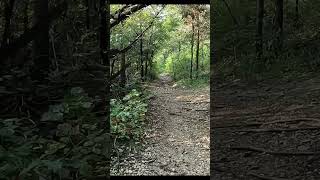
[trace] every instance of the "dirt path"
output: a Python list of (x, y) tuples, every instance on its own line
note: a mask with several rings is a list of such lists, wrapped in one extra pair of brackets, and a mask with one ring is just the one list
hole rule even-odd
[(159, 82), (148, 85), (155, 96), (150, 100), (149, 112), (147, 116), (148, 125), (147, 136), (145, 147), (142, 151), (130, 155), (119, 164), (118, 168), (113, 168), (112, 175), (209, 175), (210, 169), (210, 162), (209, 113), (209, 88), (205, 88), (200, 90), (188, 90), (172, 86), (171, 79), (166, 75), (162, 75)]
[(239, 81), (214, 87), (213, 95), (214, 107), (211, 128), (212, 145), (211, 150), (213, 154), (211, 161), (211, 179), (218, 180), (258, 180), (262, 179), (271, 180), (313, 180), (320, 179), (320, 82), (320, 78), (312, 76), (305, 78), (298, 78), (294, 81), (274, 80), (267, 82), (262, 82), (256, 85), (248, 85)]

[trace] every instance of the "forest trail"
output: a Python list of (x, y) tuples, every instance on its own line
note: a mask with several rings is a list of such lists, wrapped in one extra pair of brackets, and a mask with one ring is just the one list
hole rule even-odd
[(249, 85), (240, 81), (235, 81), (230, 83), (220, 84), (214, 87), (213, 99), (214, 103), (214, 112), (211, 118), (212, 124), (211, 123), (212, 151), (215, 153), (211, 160), (211, 165), (212, 169), (211, 176), (212, 179), (226, 180), (233, 179), (256, 180), (262, 179), (295, 180), (308, 180), (319, 179), (320, 175), (320, 163), (319, 159), (320, 147), (320, 77), (312, 76), (307, 77), (298, 77), (294, 80), (290, 81), (284, 80), (271, 80), (259, 83), (255, 85)]
[[(180, 87), (175, 87), (169, 75), (161, 74), (159, 81), (148, 85), (148, 87), (154, 95), (150, 102), (147, 117), (148, 126), (147, 131), (145, 148), (141, 151), (134, 154), (130, 154), (115, 167), (111, 171), (112, 175), (209, 175), (210, 171), (210, 155), (209, 99), (209, 87), (197, 90), (184, 89)], [(119, 171), (116, 170), (118, 167)]]

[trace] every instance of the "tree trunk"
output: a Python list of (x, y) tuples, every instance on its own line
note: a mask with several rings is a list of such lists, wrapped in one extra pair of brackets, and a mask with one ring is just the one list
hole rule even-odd
[(119, 57), (117, 53), (116, 57), (113, 57), (113, 59), (111, 63), (111, 76), (115, 71), (114, 72), (115, 62), (119, 60)]
[(153, 70), (153, 60), (152, 62), (154, 54), (153, 50), (152, 50), (150, 55), (149, 64), (149, 69), (150, 73), (148, 74), (150, 74), (150, 78), (153, 79), (154, 77), (153, 76), (153, 72), (152, 74)]
[[(96, 113), (96, 117), (99, 121), (99, 126), (104, 127), (103, 132), (108, 135), (105, 135), (104, 143), (102, 145), (102, 154), (103, 160), (107, 162), (107, 167), (109, 168), (111, 159), (110, 158), (111, 150), (110, 146), (111, 142), (111, 138), (109, 134), (110, 130), (110, 96), (111, 98), (110, 85), (111, 78), (110, 75), (110, 59), (108, 54), (108, 50), (110, 49), (110, 6), (109, 1), (104, 0), (100, 0), (99, 6), (100, 10), (100, 37), (99, 35), (100, 43), (100, 53), (102, 64), (107, 67), (106, 72), (105, 84), (101, 84), (103, 88), (102, 87), (102, 91), (97, 92), (100, 97), (102, 101), (99, 107), (98, 111), (103, 113)], [(108, 169), (105, 172), (106, 179), (110, 179), (110, 169)]]
[[(28, 13), (29, 4), (29, 0), (25, 0), (24, 9), (23, 25), (24, 27), (24, 33), (26, 33), (28, 29), (29, 24)], [(24, 62), (27, 62), (28, 58), (29, 58), (28, 49), (29, 48), (25, 47), (23, 48), (24, 54)]]
[(295, 17), (296, 15), (295, 19), (297, 25), (298, 24), (299, 18), (299, 0), (296, 0), (295, 7)]
[(13, 11), (15, 0), (7, 0), (4, 2), (5, 6), (4, 12), (5, 22), (3, 36), (2, 42), (2, 46), (3, 46), (7, 45), (11, 35), (10, 34), (11, 20), (13, 13)]
[(192, 79), (193, 67), (193, 57), (194, 51), (193, 53), (194, 47), (194, 35), (195, 35), (194, 31), (195, 27), (194, 29), (194, 25), (192, 22), (192, 32), (191, 47), (191, 54), (190, 69), (190, 79)]
[(125, 53), (122, 53), (121, 56), (121, 66), (120, 70), (123, 69), (125, 70), (121, 71), (120, 78), (120, 87), (122, 88), (121, 93), (122, 91), (122, 97), (126, 96), (125, 95), (125, 91), (124, 90), (126, 83), (126, 72), (125, 68), (126, 64), (126, 60), (125, 57), (126, 59)]
[(264, 0), (257, 0), (257, 4), (256, 15), (257, 13), (256, 24), (256, 57), (258, 61), (262, 61), (261, 60), (263, 53), (263, 28), (264, 10)]
[(141, 36), (140, 41), (140, 73), (141, 79), (143, 82), (144, 77), (144, 73), (143, 60), (143, 39)]
[(50, 66), (49, 57), (49, 37), (48, 10), (48, 0), (35, 0), (34, 3), (34, 24), (40, 23), (43, 24), (43, 30), (39, 31), (37, 35), (37, 36), (33, 42), (33, 51), (34, 65), (33, 69), (31, 73), (32, 79), (34, 79), (42, 82), (46, 81), (46, 77), (48, 76)]
[(204, 59), (205, 61), (204, 52), (204, 46), (202, 42), (201, 49), (202, 61), (201, 65), (201, 69), (204, 70)]
[(86, 28), (89, 29), (90, 29), (90, 17), (89, 4), (89, 0), (84, 0), (84, 5), (86, 8)]
[(144, 77), (147, 78), (148, 68), (148, 64), (149, 54), (150, 53), (146, 52), (145, 59), (145, 73), (144, 71), (145, 75)]
[(198, 78), (199, 72), (199, 52), (200, 38), (200, 25), (198, 25), (197, 36), (197, 40), (196, 55), (196, 78)]
[(88, 8), (87, 12), (89, 15), (89, 20), (88, 22), (91, 30), (94, 30), (98, 23), (98, 13), (96, 7), (96, 1), (94, 0), (88, 0)]
[(30, 0), (25, 0), (24, 9), (24, 15), (23, 22), (24, 28), (24, 32), (25, 34), (28, 29), (29, 24), (28, 15), (29, 1)]
[(283, 0), (275, 0), (275, 11), (274, 28), (275, 38), (274, 45), (274, 49), (276, 56), (280, 54), (278, 53), (281, 52), (283, 45)]

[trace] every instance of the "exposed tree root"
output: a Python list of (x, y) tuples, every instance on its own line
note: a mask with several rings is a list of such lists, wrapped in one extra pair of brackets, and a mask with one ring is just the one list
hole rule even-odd
[[(255, 173), (250, 172), (252, 173), (247, 174), (263, 180), (288, 180), (290, 179), (284, 178), (280, 178), (267, 176), (263, 176)], [(290, 180), (292, 180), (291, 178)]]
[[(314, 118), (295, 118), (297, 119), (283, 120), (279, 120), (263, 123), (251, 123), (245, 124), (231, 125), (223, 126), (219, 126), (211, 127), (214, 129), (221, 128), (238, 127), (255, 126), (260, 126), (279, 123), (295, 122), (308, 121), (312, 121), (319, 122), (320, 124), (320, 119)], [(295, 129), (287, 129), (283, 131), (290, 131), (299, 130), (303, 128), (297, 128)], [(278, 129), (274, 129), (277, 131), (278, 131)], [(314, 128), (313, 126), (312, 129)], [(310, 129), (309, 127), (308, 129)], [(255, 129), (254, 131), (256, 131)], [(316, 128), (317, 130), (317, 127)], [(304, 131), (304, 128), (303, 129)], [(269, 129), (268, 130), (269, 132)], [(282, 129), (281, 130), (282, 132)]]
[(275, 132), (280, 133), (285, 131), (287, 132), (292, 131), (307, 130), (315, 130), (320, 129), (320, 127), (307, 127), (303, 128), (292, 128), (288, 129), (286, 128), (270, 129), (257, 129), (241, 130), (237, 130), (232, 132), (249, 132), (247, 133), (254, 132)]
[(260, 148), (253, 147), (247, 146), (239, 146), (237, 147), (231, 147), (232, 150), (238, 150), (251, 151), (256, 152), (269, 154), (273, 155), (288, 156), (308, 156), (319, 155), (320, 153), (320, 152), (280, 152), (271, 151)]
[(280, 120), (268, 122), (261, 124), (263, 125), (272, 124), (279, 123), (294, 122), (309, 121), (311, 121), (320, 122), (320, 119), (314, 118), (295, 118), (297, 119), (284, 120)]

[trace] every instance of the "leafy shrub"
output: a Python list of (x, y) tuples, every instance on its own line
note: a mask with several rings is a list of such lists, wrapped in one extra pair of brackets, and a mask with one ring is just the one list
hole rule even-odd
[(209, 80), (210, 82), (208, 75), (206, 74), (202, 76), (200, 75), (202, 74), (200, 74), (198, 79), (183, 79), (177, 82), (178, 85), (180, 86), (194, 89), (201, 88), (205, 87), (209, 85)]
[(143, 132), (144, 118), (147, 111), (147, 105), (139, 92), (135, 89), (134, 89), (121, 100), (111, 99), (111, 131), (114, 136), (119, 139), (124, 140), (137, 140), (142, 137)]
[(99, 120), (95, 118), (91, 112), (95, 101), (91, 98), (80, 88), (76, 87), (71, 89), (70, 93), (65, 96), (64, 101), (60, 104), (50, 106), (48, 112), (44, 113), (41, 119), (41, 123), (56, 123), (57, 127), (53, 130), (55, 138), (40, 135), (40, 128), (34, 124), (33, 120), (21, 119), (11, 119), (1, 120), (0, 125), (0, 179), (52, 179), (57, 177), (60, 179), (83, 179), (87, 177), (103, 175), (108, 171), (109, 166), (107, 157), (109, 153), (107, 148), (109, 136), (103, 129), (105, 127), (98, 127), (97, 124)]

